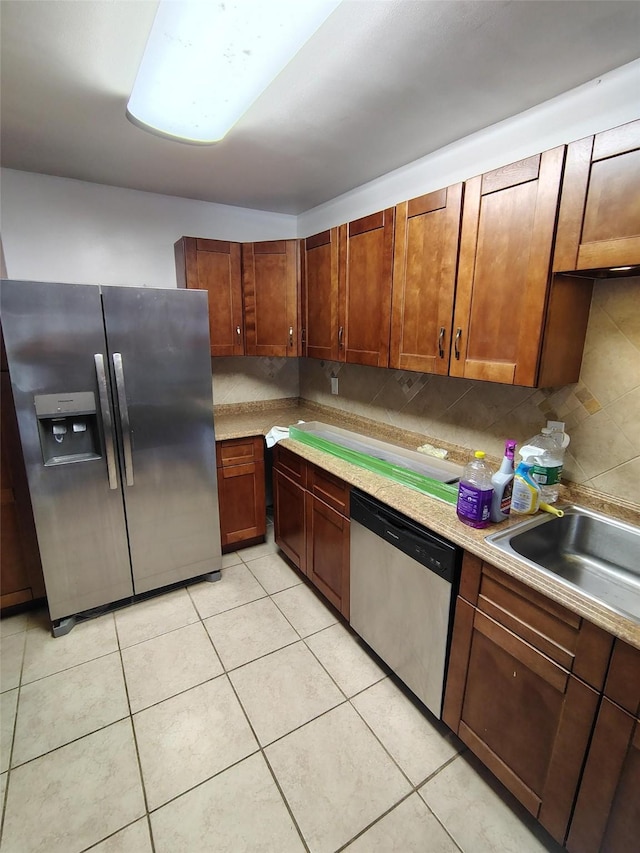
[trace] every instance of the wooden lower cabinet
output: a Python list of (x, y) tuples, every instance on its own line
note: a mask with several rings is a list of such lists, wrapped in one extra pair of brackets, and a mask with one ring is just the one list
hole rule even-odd
[(306, 573), (310, 580), (331, 603), (348, 619), (349, 615), (350, 520), (307, 491), (306, 497)]
[(638, 848), (640, 836), (640, 721), (605, 697), (599, 712), (566, 847), (571, 853), (625, 853)]
[(274, 525), (275, 541), (286, 555), (302, 572), (306, 574), (305, 529), (305, 492), (304, 488), (287, 477), (282, 471), (275, 469), (273, 475)]
[[(568, 828), (595, 719), (613, 640), (609, 635), (554, 602), (474, 557), (463, 562), (463, 576), (457, 601), (443, 719), (559, 843), (564, 843)], [(576, 672), (591, 681), (586, 683)]]
[(275, 541), (285, 554), (309, 579), (331, 604), (339, 610), (345, 618), (349, 619), (349, 554), (350, 540), (349, 497), (350, 487), (338, 478), (326, 472), (277, 444), (274, 453), (274, 472), (273, 476)]
[(588, 755), (566, 846), (570, 853), (623, 853), (637, 848), (640, 830), (640, 651), (617, 639), (615, 643), (604, 692)]
[(244, 439), (217, 442), (216, 449), (217, 456), (218, 492), (222, 550), (227, 551), (251, 545), (263, 541), (266, 531), (266, 511), (263, 439), (261, 436)]

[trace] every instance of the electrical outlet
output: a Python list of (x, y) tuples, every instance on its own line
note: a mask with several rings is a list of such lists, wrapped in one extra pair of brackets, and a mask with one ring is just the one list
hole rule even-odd
[(338, 377), (332, 375), (331, 380), (331, 394), (334, 395), (338, 395)]

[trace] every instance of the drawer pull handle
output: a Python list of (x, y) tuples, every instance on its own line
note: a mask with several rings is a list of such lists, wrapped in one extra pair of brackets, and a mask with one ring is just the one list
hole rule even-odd
[(441, 327), (440, 330), (438, 342), (438, 353), (440, 358), (443, 359), (444, 357), (444, 347), (445, 327)]

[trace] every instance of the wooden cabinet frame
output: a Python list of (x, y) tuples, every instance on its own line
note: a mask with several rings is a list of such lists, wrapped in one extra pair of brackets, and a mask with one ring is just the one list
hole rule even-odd
[(301, 354), (298, 306), (299, 300), (299, 256), (297, 239), (242, 244), (242, 271), (246, 340), (245, 349), (247, 355), (274, 357), (297, 356)]
[(444, 375), (448, 375), (462, 206), (463, 184), (460, 183), (396, 205), (396, 221), (390, 355), (390, 367)]
[(553, 267), (554, 271), (588, 270), (602, 267), (640, 265), (640, 119), (621, 126), (572, 143), (568, 147), (563, 183)]
[(395, 208), (389, 208), (340, 226), (339, 233), (340, 248), (339, 263), (339, 317), (344, 317), (342, 341), (344, 345), (344, 359), (340, 351), (340, 359), (350, 363), (381, 367), (387, 367), (389, 363), (390, 329), (395, 214)]
[(443, 719), (560, 844), (565, 840), (611, 652), (612, 638), (607, 633), (478, 558), (465, 553), (456, 610), (443, 713)]
[(241, 264), (241, 244), (234, 242), (187, 237), (182, 238), (174, 244), (178, 287), (205, 289), (208, 293), (211, 356), (236, 356), (245, 354)]
[(246, 439), (233, 439), (216, 443), (218, 494), (222, 549), (228, 551), (258, 543), (264, 540), (266, 529), (266, 511), (264, 453), (264, 441), (261, 435)]
[(344, 359), (343, 330), (344, 319), (340, 316), (339, 283), (338, 273), (339, 259), (338, 228), (335, 227), (302, 240), (304, 248), (304, 272), (303, 276), (304, 316), (303, 327), (304, 333), (303, 356), (336, 361)]
[(350, 575), (350, 534), (349, 501), (350, 487), (344, 482), (277, 444), (274, 455), (274, 522), (276, 543), (296, 566), (303, 572), (322, 594), (345, 618), (349, 618)]

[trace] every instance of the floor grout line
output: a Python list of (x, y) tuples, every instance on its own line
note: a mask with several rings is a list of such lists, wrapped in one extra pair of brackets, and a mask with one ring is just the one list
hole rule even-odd
[[(56, 751), (86, 738), (127, 719), (131, 728), (145, 810), (143, 814), (83, 850), (89, 851), (141, 820), (146, 821), (152, 852), (156, 850), (151, 819), (153, 814), (259, 753), (266, 764), (272, 780), (295, 828), (305, 851), (309, 852), (310, 848), (304, 837), (301, 827), (286, 796), (276, 773), (267, 756), (267, 750), (288, 737), (348, 704), (357, 716), (410, 786), (410, 790), (347, 841), (337, 848), (333, 853), (339, 853), (365, 834), (415, 793), (420, 797), (420, 801), (441, 827), (457, 850), (464, 852), (445, 825), (420, 794), (420, 790), (460, 757), (466, 750), (458, 751), (434, 771), (418, 783), (414, 784), (379, 736), (352, 701), (388, 677), (395, 683), (396, 679), (386, 666), (376, 658), (372, 658), (382, 671), (381, 677), (349, 696), (307, 641), (338, 625), (346, 628), (352, 639), (357, 640), (357, 636), (341, 617), (311, 633), (303, 636), (273, 597), (301, 585), (306, 586), (332, 616), (336, 611), (326, 604), (304, 578), (289, 587), (269, 593), (252, 571), (247, 560), (240, 558), (240, 562), (224, 569), (223, 574), (230, 568), (240, 565), (248, 569), (252, 577), (264, 591), (265, 595), (235, 605), (210, 616), (202, 616), (190, 592), (188, 584), (180, 588), (185, 589), (197, 617), (191, 621), (125, 647), (120, 646), (120, 634), (114, 612), (110, 614), (113, 620), (116, 640), (116, 648), (108, 652), (98, 654), (94, 657), (25, 683), (22, 683), (26, 657), (27, 632), (41, 626), (24, 629), (24, 633), (19, 682), (17, 686), (16, 710), (13, 725), (11, 747), (2, 812), (1, 839), (6, 817), (6, 804), (8, 799), (9, 781), (11, 772)], [(223, 676), (226, 678), (255, 742), (255, 749), (233, 763), (191, 786), (150, 811), (135, 724), (135, 716)], [(119, 653), (120, 671), (124, 684), (128, 713), (121, 717), (56, 747), (12, 769), (11, 764), (17, 727), (21, 689), (26, 686), (65, 672), (115, 653)], [(337, 703), (265, 745), (261, 744), (253, 724), (231, 678), (234, 672), (255, 662), (276, 654), (301, 642), (329, 678), (343, 698)], [(214, 655), (222, 670), (219, 674), (205, 679), (134, 712), (132, 707), (123, 655), (127, 650), (175, 632), (198, 623), (202, 624)], [(268, 598), (296, 634), (298, 638), (240, 664), (227, 668), (219, 652), (214, 639), (207, 629), (206, 621), (264, 600)], [(358, 647), (371, 656), (367, 648), (358, 642)], [(412, 701), (410, 696), (403, 690), (406, 700)], [(252, 559), (261, 559), (266, 554)], [(274, 555), (280, 553), (274, 549)], [(10, 634), (4, 639), (16, 635)]]

